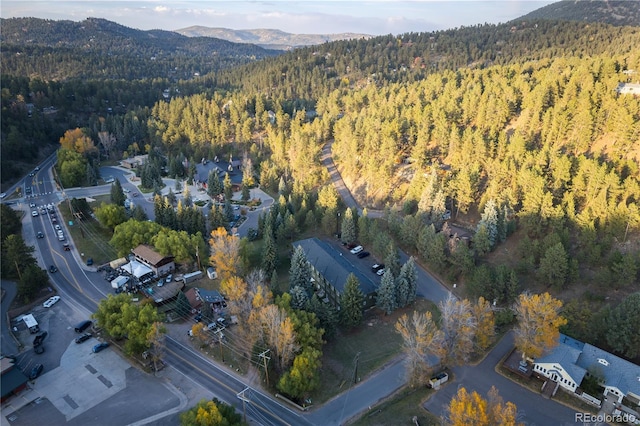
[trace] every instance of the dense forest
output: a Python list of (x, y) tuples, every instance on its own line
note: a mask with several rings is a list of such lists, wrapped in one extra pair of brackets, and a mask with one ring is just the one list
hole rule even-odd
[[(67, 129), (78, 128), (95, 146), (91, 159), (78, 163), (93, 168), (97, 158), (116, 158), (145, 152), (162, 153), (172, 164), (229, 154), (250, 159), (260, 186), (279, 195), (280, 223), (291, 222), (290, 230), (316, 224), (327, 233), (335, 233), (337, 201), (327, 188), (328, 177), (319, 160), (322, 147), (330, 142), (334, 159), (348, 185), (363, 206), (382, 211), (383, 221), (358, 217), (358, 238), (380, 256), (390, 238), (443, 278), (463, 284), (464, 291), (507, 305), (517, 292), (532, 287), (581, 296), (590, 303), (590, 314), (571, 304), (567, 333), (611, 347), (601, 331), (613, 327), (607, 312), (597, 321), (589, 321), (612, 294), (616, 302), (637, 288), (640, 265), (638, 237), (640, 230), (640, 96), (618, 94), (618, 84), (640, 80), (640, 28), (594, 23), (522, 20), (500, 25), (483, 25), (430, 33), (418, 33), (327, 43), (225, 69), (221, 68), (193, 79), (193, 67), (173, 77), (152, 67), (137, 79), (98, 77), (88, 58), (108, 52), (108, 43), (96, 51), (85, 51), (89, 78), (80, 80), (75, 72), (59, 77), (42, 72), (49, 66), (13, 58), (2, 69), (2, 180), (16, 174), (18, 161), (33, 162), (41, 145), (55, 146)], [(60, 47), (39, 45), (35, 49), (50, 49), (47, 61), (65, 62), (68, 54), (81, 56), (83, 48), (75, 35)], [(127, 68), (129, 56), (112, 66)], [(332, 213), (314, 216), (313, 209)], [(444, 218), (451, 214), (455, 230)], [(136, 54), (151, 54), (152, 47)]]

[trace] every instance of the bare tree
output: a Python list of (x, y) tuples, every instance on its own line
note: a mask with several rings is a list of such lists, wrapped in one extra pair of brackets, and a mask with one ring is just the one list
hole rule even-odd
[(117, 141), (114, 135), (105, 131), (103, 131), (98, 133), (98, 138), (99, 142), (102, 146), (108, 158), (111, 158), (113, 148), (116, 146)]
[(434, 321), (430, 312), (422, 314), (414, 310), (411, 320), (405, 313), (394, 326), (403, 339), (403, 350), (406, 356), (405, 361), (407, 378), (411, 386), (418, 386), (426, 384), (431, 374), (436, 363), (435, 355), (442, 342), (443, 334), (438, 329)]
[(467, 361), (473, 350), (474, 344), (474, 339), (477, 327), (477, 322), (473, 312), (472, 306), (468, 300), (458, 300), (450, 293), (448, 298), (444, 302), (440, 302), (439, 306), (441, 313), (441, 330), (443, 334), (443, 344), (439, 349), (438, 354), (443, 364), (449, 366), (458, 365)]
[(266, 345), (269, 346), (278, 359), (280, 371), (284, 371), (286, 367), (292, 361), (295, 354), (300, 348), (296, 341), (296, 337), (293, 323), (284, 310), (274, 304), (270, 304), (257, 311), (257, 319), (259, 319), (261, 336)]

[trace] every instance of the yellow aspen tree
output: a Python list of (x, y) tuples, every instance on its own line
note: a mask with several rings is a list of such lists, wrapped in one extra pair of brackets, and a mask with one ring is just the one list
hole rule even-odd
[(441, 312), (441, 324), (440, 329), (443, 335), (442, 345), (438, 348), (437, 353), (442, 364), (447, 366), (460, 365), (468, 360), (473, 350), (474, 339), (477, 327), (477, 323), (472, 308), (471, 303), (467, 300), (459, 300), (449, 293), (449, 297), (443, 302), (439, 303), (439, 307)]
[(559, 314), (562, 306), (562, 302), (554, 298), (548, 293), (531, 295), (521, 294), (517, 301), (514, 309), (516, 313), (518, 324), (514, 330), (515, 336), (515, 345), (522, 353), (523, 360), (527, 357), (537, 358), (542, 355), (544, 351), (548, 350), (554, 347), (558, 344), (559, 334), (559, 327), (566, 324), (567, 320)]
[(523, 426), (516, 421), (517, 411), (516, 405), (510, 402), (504, 403), (496, 388), (492, 386), (486, 399), (476, 392), (468, 393), (464, 387), (460, 388), (457, 393), (452, 399), (446, 411), (444, 424), (451, 426)]
[(210, 261), (215, 267), (219, 277), (223, 281), (238, 274), (240, 266), (240, 255), (239, 257), (240, 242), (239, 238), (229, 234), (225, 228), (220, 227), (211, 232), (211, 237), (210, 241), (211, 251)]
[(479, 297), (477, 304), (473, 308), (473, 312), (476, 319), (477, 325), (475, 336), (476, 347), (481, 351), (485, 350), (490, 344), (495, 333), (495, 319), (493, 311), (488, 301), (486, 301), (483, 297)]

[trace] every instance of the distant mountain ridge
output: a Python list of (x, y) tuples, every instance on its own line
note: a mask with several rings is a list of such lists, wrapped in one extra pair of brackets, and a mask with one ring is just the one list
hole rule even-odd
[(293, 48), (316, 45), (334, 41), (361, 38), (369, 39), (373, 35), (354, 33), (320, 34), (294, 34), (274, 29), (255, 29), (235, 30), (227, 28), (216, 28), (200, 26), (191, 26), (186, 28), (175, 30), (179, 34), (190, 37), (211, 37), (225, 40), (236, 43), (250, 43), (268, 49), (289, 50)]
[(587, 22), (597, 22), (609, 24), (617, 26), (640, 26), (640, 0), (561, 0), (561, 1), (542, 7), (514, 20), (515, 21), (541, 19), (552, 20), (565, 20)]

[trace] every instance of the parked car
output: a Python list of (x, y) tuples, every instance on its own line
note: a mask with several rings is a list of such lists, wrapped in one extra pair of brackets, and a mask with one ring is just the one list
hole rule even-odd
[(36, 204), (32, 202), (29, 204), (30, 209), (31, 208), (35, 208), (36, 206)]
[(33, 217), (37, 217), (39, 215), (37, 211), (35, 209), (33, 212), (32, 210), (32, 215)]
[(29, 375), (29, 380), (34, 380), (42, 373), (43, 369), (43, 365), (41, 364), (36, 364), (32, 369)]
[(65, 242), (63, 245), (63, 250), (66, 251), (70, 251), (71, 249), (70, 244)]
[(60, 300), (60, 296), (56, 296), (53, 296), (45, 301), (44, 303), (43, 301), (43, 307), (48, 308), (52, 307), (55, 304)]
[(75, 341), (76, 344), (80, 344), (92, 338), (92, 336), (90, 333), (86, 333), (76, 338)]
[(379, 277), (380, 276), (384, 275), (385, 271), (385, 268), (383, 268), (379, 269), (376, 273)]
[(44, 234), (43, 233), (39, 231), (38, 233), (37, 231), (37, 235), (36, 235), (38, 239), (40, 239), (44, 238)]
[(375, 263), (371, 268), (373, 272), (377, 272), (380, 269), (384, 268), (386, 266), (383, 264), (379, 264)]
[(170, 273), (166, 278), (166, 283), (170, 283), (172, 281), (173, 277), (172, 273), (171, 275)]
[(58, 271), (57, 267), (54, 265), (50, 265), (49, 270), (50, 273), (54, 273)]
[(76, 325), (75, 328), (74, 328), (77, 333), (81, 333), (83, 332), (92, 325), (92, 321), (90, 320), (85, 320)]
[(356, 256), (359, 258), (365, 258), (369, 256), (371, 254), (367, 251), (363, 251), (361, 252)]
[(59, 224), (56, 224), (54, 227), (56, 231), (61, 231), (62, 228), (61, 227)]
[(350, 253), (353, 254), (357, 254), (363, 251), (365, 249), (360, 245), (358, 245), (350, 250)]
[(94, 265), (93, 264), (93, 260), (90, 256), (88, 259), (87, 257), (86, 264), (88, 266)]
[(101, 351), (109, 346), (109, 343), (105, 342), (100, 342), (102, 343), (99, 343), (94, 346), (93, 345), (92, 351), (95, 353), (97, 353)]

